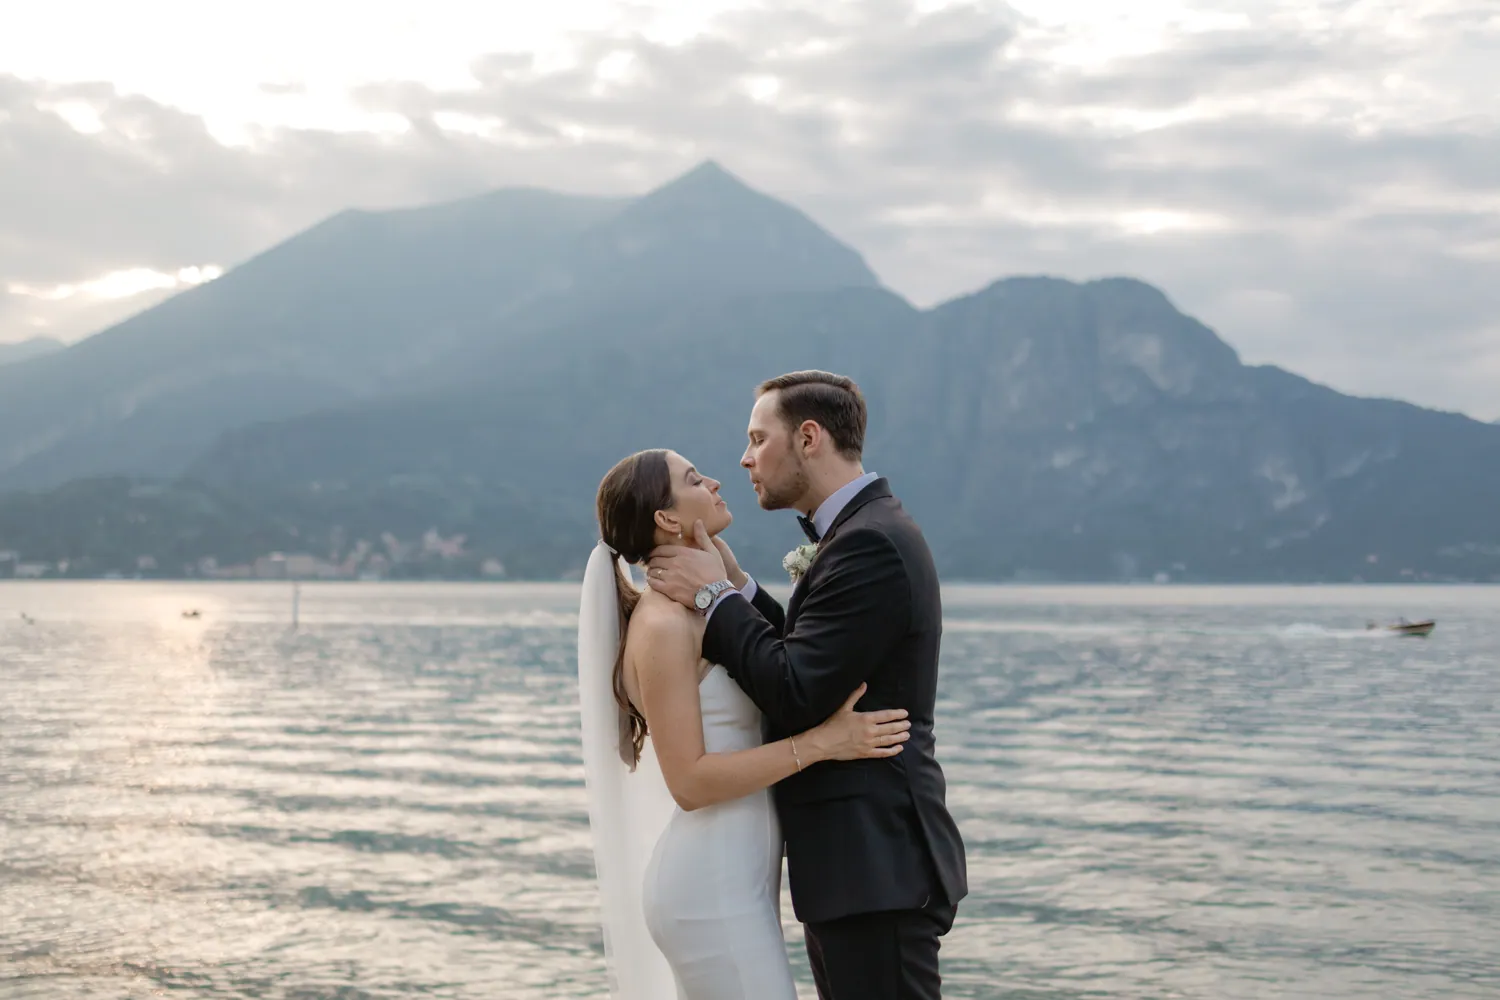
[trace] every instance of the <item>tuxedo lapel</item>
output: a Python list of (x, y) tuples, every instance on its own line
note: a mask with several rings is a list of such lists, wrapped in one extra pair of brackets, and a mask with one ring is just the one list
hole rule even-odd
[(787, 606), (787, 625), (788, 631), (798, 611), (807, 586), (807, 581), (813, 571), (813, 567), (816, 563), (816, 555), (811, 566), (795, 582)]
[[(874, 500), (892, 497), (887, 478), (878, 478), (854, 496), (838, 514), (819, 543), (819, 553), (827, 546), (839, 528), (861, 508)], [(796, 582), (787, 606), (786, 630), (790, 631), (805, 594), (809, 579), (816, 570), (819, 556), (815, 556), (813, 563)]]
[(787, 607), (787, 617), (788, 627), (794, 621), (800, 607), (806, 577), (805, 573), (794, 585)]

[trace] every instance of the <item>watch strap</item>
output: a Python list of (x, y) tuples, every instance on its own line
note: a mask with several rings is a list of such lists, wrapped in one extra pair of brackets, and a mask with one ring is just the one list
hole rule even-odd
[(732, 583), (726, 579), (721, 579), (700, 588), (700, 594), (704, 591), (708, 592), (709, 601), (704, 607), (696, 609), (700, 615), (706, 616), (716, 599), (727, 591), (733, 589)]

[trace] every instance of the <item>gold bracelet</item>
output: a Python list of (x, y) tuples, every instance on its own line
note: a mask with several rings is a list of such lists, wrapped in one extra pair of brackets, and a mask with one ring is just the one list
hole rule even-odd
[(793, 737), (789, 737), (789, 744), (790, 744), (797, 770), (799, 773), (803, 770), (803, 766), (795, 744), (795, 740)]

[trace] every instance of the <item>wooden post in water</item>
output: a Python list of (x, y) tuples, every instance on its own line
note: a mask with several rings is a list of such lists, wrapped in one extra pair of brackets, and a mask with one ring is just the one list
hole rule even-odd
[(293, 587), (292, 619), (291, 626), (292, 630), (298, 629), (299, 617), (300, 595), (300, 582), (293, 580)]

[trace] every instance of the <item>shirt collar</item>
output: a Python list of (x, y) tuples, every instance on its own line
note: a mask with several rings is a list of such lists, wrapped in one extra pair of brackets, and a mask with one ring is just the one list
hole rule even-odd
[(820, 505), (814, 514), (812, 520), (819, 537), (826, 535), (829, 529), (847, 504), (862, 490), (879, 478), (877, 473), (869, 472), (859, 477), (837, 490)]

